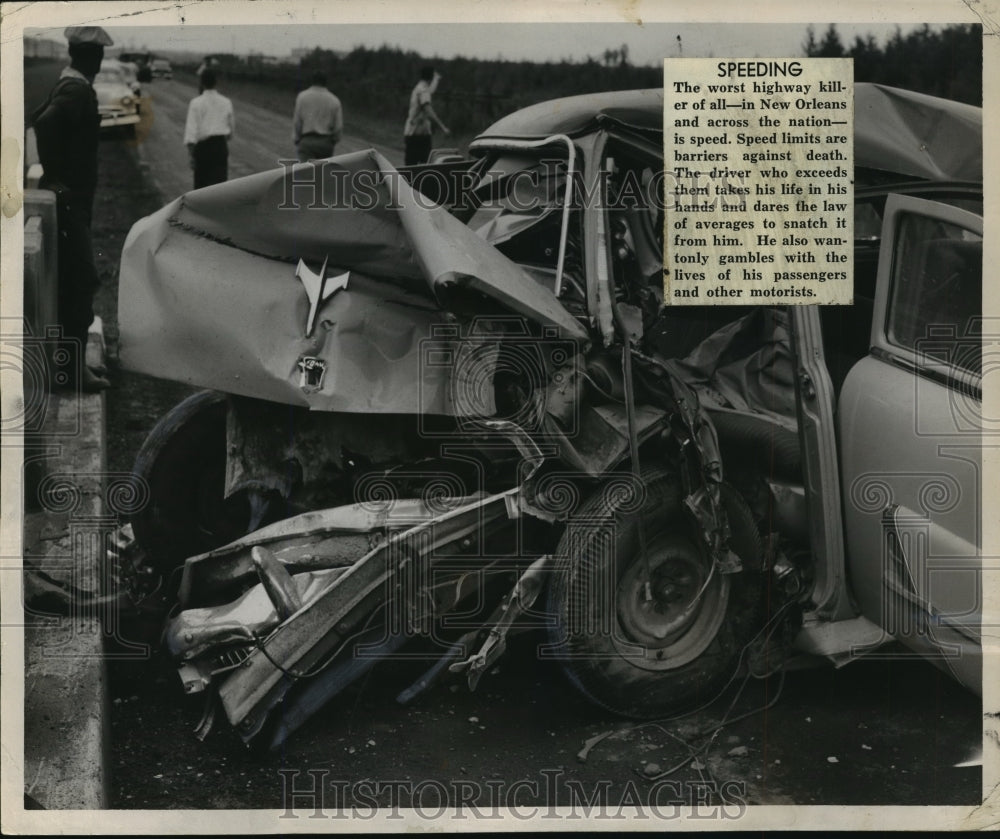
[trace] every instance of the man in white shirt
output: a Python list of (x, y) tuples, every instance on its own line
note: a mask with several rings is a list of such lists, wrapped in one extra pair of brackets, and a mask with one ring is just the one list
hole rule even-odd
[(332, 157), (336, 143), (340, 140), (343, 130), (343, 120), (342, 107), (338, 98), (326, 88), (326, 77), (321, 71), (313, 74), (311, 86), (297, 95), (293, 118), (293, 135), (299, 162)]
[(429, 66), (422, 69), (420, 80), (411, 93), (408, 116), (404, 129), (405, 166), (426, 163), (431, 153), (433, 123), (437, 124), (445, 135), (451, 134), (449, 130), (438, 117), (431, 104), (431, 98), (442, 76)]
[(234, 114), (231, 101), (215, 91), (216, 77), (213, 69), (205, 69), (199, 78), (204, 91), (190, 102), (187, 115), (184, 140), (188, 148), (194, 176), (194, 189), (226, 181), (228, 177), (228, 142), (234, 134)]

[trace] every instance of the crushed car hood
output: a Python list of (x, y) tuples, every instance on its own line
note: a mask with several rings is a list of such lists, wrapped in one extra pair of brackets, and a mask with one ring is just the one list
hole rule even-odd
[[(323, 410), (455, 414), (447, 394), (451, 371), (438, 362), (428, 367), (420, 353), (432, 335), (457, 334), (453, 318), (446, 314), (453, 301), (491, 313), (498, 309), (525, 317), (550, 335), (586, 342), (587, 330), (563, 308), (554, 295), (449, 213), (412, 190), (401, 175), (382, 155), (368, 151), (262, 173), (188, 193), (132, 227), (123, 250), (119, 286), (120, 358), (127, 369), (210, 388)], [(328, 297), (309, 292), (302, 275), (316, 277), (325, 263)]]

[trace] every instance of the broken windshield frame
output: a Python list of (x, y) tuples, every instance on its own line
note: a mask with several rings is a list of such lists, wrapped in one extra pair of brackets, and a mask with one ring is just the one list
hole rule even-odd
[(489, 139), (477, 139), (470, 147), (470, 151), (477, 152), (482, 150), (499, 151), (518, 151), (536, 149), (557, 144), (565, 144), (567, 151), (567, 165), (560, 231), (554, 293), (557, 299), (561, 293), (571, 206), (573, 198), (573, 185), (576, 150), (572, 141), (566, 134), (556, 134), (541, 140)]

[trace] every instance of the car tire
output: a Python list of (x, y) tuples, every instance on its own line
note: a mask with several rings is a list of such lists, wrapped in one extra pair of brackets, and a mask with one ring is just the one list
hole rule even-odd
[(180, 402), (156, 424), (139, 450), (133, 468), (134, 480), (144, 485), (136, 489), (149, 500), (131, 519), (135, 539), (147, 554), (151, 568), (166, 577), (187, 558), (223, 545), (244, 534), (250, 521), (250, 506), (246, 493), (237, 493), (227, 499), (223, 497), (225, 483), (227, 398), (224, 393), (201, 391)]
[[(593, 702), (617, 714), (633, 718), (653, 718), (710, 702), (736, 672), (743, 649), (759, 626), (762, 607), (761, 538), (745, 501), (731, 486), (723, 485), (720, 490), (730, 525), (730, 547), (741, 559), (744, 570), (726, 575), (714, 569), (706, 547), (684, 511), (679, 478), (665, 471), (643, 475), (644, 498), (604, 488), (591, 498), (567, 526), (559, 545), (548, 593), (550, 651), (554, 652), (571, 683)], [(640, 549), (639, 519), (645, 529), (646, 554), (654, 597), (650, 602), (643, 597), (647, 565)]]

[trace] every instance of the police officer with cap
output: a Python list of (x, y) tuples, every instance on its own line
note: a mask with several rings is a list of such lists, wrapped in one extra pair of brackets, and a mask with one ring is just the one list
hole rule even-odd
[(94, 318), (93, 301), (99, 282), (91, 245), (91, 222), (96, 185), (100, 118), (92, 83), (100, 68), (106, 46), (114, 42), (100, 26), (66, 27), (64, 34), (69, 43), (70, 66), (66, 68), (45, 102), (34, 114), (32, 119), (40, 161), (44, 171), (40, 186), (56, 193), (59, 234), (58, 261), (58, 311), (67, 350), (81, 356), (72, 369), (80, 369), (80, 379), (70, 384), (89, 392), (98, 391), (110, 386), (102, 371), (89, 369), (84, 361), (88, 329)]

